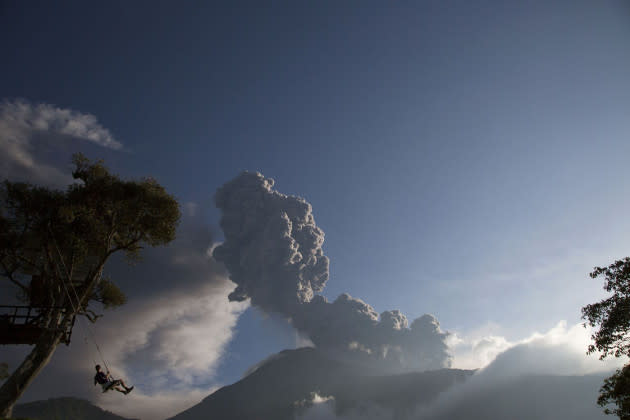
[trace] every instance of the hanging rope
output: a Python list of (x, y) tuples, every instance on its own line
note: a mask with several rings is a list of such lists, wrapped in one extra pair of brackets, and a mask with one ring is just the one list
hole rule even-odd
[[(51, 228), (48, 226), (49, 231), (54, 245), (67, 277), (70, 284), (70, 289), (72, 290), (77, 302), (77, 305), (80, 309), (81, 301), (72, 282), (72, 275), (66, 265)], [(89, 333), (107, 372), (109, 372), (109, 367), (92, 330), (88, 324), (86, 329)], [(63, 276), (58, 272), (58, 268), (55, 267), (57, 274), (60, 278), (65, 292), (70, 302), (75, 315), (79, 315), (79, 312), (75, 306), (71, 295), (70, 295), (68, 286), (67, 286)], [(102, 274), (102, 267), (97, 274), (100, 278)], [(84, 328), (84, 334), (86, 343), (87, 345), (87, 336)]]

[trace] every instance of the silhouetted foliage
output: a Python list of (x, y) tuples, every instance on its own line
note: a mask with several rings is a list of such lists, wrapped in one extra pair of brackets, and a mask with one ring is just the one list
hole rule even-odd
[(55, 348), (71, 328), (77, 315), (82, 315), (96, 322), (98, 308), (90, 307), (90, 302), (99, 302), (105, 309), (125, 303), (125, 295), (111, 280), (102, 278), (101, 274), (108, 257), (122, 251), (130, 261), (138, 261), (142, 247), (164, 245), (174, 239), (180, 216), (179, 204), (154, 179), (146, 178), (139, 181), (126, 181), (109, 172), (101, 161), (92, 162), (79, 153), (73, 157), (75, 166), (73, 176), (78, 182), (70, 185), (65, 191), (55, 190), (24, 183), (4, 182), (0, 187), (0, 281), (8, 281), (18, 289), (18, 296), (31, 306), (37, 306), (40, 314), (38, 325), (42, 331), (36, 338), (35, 347), (25, 360), (11, 375), (0, 389), (0, 417), (10, 412), (10, 408), (49, 359)]
[(622, 369), (618, 369), (614, 375), (604, 380), (604, 384), (600, 390), (600, 395), (598, 399), (598, 404), (604, 407), (613, 403), (618, 407), (615, 409), (605, 408), (604, 413), (616, 415), (621, 419), (630, 419), (630, 365), (626, 365)]
[[(610, 356), (618, 357), (630, 356), (630, 338), (628, 334), (630, 327), (630, 256), (617, 261), (607, 267), (596, 267), (590, 275), (593, 279), (604, 275), (604, 289), (608, 292), (613, 292), (612, 296), (597, 303), (591, 304), (582, 308), (582, 318), (586, 320), (585, 325), (600, 328), (591, 336), (595, 343), (588, 346), (588, 354), (598, 351), (601, 352), (600, 360)], [(617, 407), (616, 409), (605, 408), (605, 413), (617, 415), (621, 419), (630, 419), (630, 365), (626, 365), (604, 381), (597, 404), (604, 407), (614, 403)]]

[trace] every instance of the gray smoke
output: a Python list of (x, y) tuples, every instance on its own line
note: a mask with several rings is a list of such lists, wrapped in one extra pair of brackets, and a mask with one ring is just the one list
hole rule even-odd
[(213, 254), (216, 259), (223, 262), (230, 272), (230, 277), (238, 286), (229, 296), (229, 300), (240, 301), (250, 297), (253, 304), (264, 310), (288, 314), (295, 305), (309, 302), (316, 292), (322, 291), (328, 278), (329, 260), (323, 253), (324, 232), (315, 225), (310, 204), (298, 197), (288, 196), (272, 190), (274, 180), (265, 178), (261, 174), (245, 172), (217, 190), (215, 199), (217, 207), (223, 211), (221, 224), (225, 237), (224, 243), (216, 248)]
[(318, 348), (360, 361), (371, 362), (378, 361), (378, 367), (393, 371), (432, 369), (451, 366), (445, 340), (448, 334), (441, 331), (437, 320), (431, 315), (424, 315), (410, 323), (399, 310), (385, 311), (379, 315), (369, 304), (344, 293), (332, 302), (317, 293), (322, 291), (329, 277), (329, 261), (322, 249), (325, 233), (315, 224), (311, 205), (300, 197), (284, 195), (273, 189), (274, 181), (258, 173), (244, 172), (218, 189), (215, 197), (217, 206), (222, 212), (221, 225), (225, 238), (225, 242), (214, 250), (214, 258), (224, 263), (237, 287), (229, 296), (229, 300), (238, 301), (250, 298), (252, 304), (268, 312), (278, 313), (290, 319), (294, 327), (308, 336)]

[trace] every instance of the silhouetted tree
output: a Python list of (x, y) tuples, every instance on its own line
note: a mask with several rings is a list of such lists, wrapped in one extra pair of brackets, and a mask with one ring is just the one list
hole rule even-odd
[[(582, 308), (582, 318), (586, 320), (588, 325), (599, 328), (592, 336), (594, 344), (589, 345), (588, 352), (590, 354), (597, 351), (601, 352), (600, 360), (610, 356), (618, 357), (630, 356), (630, 337), (628, 333), (630, 329), (630, 256), (617, 261), (607, 267), (596, 267), (590, 275), (593, 279), (603, 275), (605, 281), (604, 288), (607, 292), (613, 292), (612, 296), (597, 303), (591, 304)], [(603, 407), (606, 414), (618, 415), (620, 419), (630, 420), (630, 364), (620, 369), (613, 375), (605, 380), (600, 390), (598, 404)], [(613, 409), (606, 408), (613, 403), (617, 406)]]
[(5, 182), (0, 188), (0, 281), (8, 281), (19, 289), (22, 300), (30, 304), (43, 306), (40, 323), (44, 327), (31, 352), (0, 387), (0, 418), (9, 416), (13, 406), (32, 381), (48, 362), (67, 331), (72, 328), (74, 316), (83, 315), (94, 321), (97, 317), (94, 308), (89, 308), (90, 302), (101, 302), (106, 308), (124, 303), (124, 294), (111, 282), (102, 278), (101, 273), (108, 258), (115, 253), (122, 252), (131, 260), (138, 260), (143, 245), (156, 246), (166, 244), (174, 239), (180, 216), (179, 204), (154, 180), (149, 178), (138, 181), (126, 181), (111, 173), (103, 166), (102, 161), (92, 162), (78, 153), (72, 158), (76, 167), (72, 175), (78, 182), (61, 191), (20, 183)]

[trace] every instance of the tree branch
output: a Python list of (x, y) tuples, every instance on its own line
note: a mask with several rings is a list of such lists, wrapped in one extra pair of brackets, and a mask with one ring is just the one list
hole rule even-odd
[(35, 263), (20, 255), (14, 255), (15, 258), (20, 260), (24, 263), (32, 268), (39, 269), (37, 270), (41, 269)]
[(127, 249), (133, 245), (138, 244), (136, 243), (140, 242), (141, 238), (134, 238), (134, 239), (128, 242), (121, 245), (119, 245), (111, 249), (107, 254), (109, 256), (113, 254), (118, 251)]
[(84, 310), (79, 312), (79, 315), (82, 315), (86, 317), (90, 322), (94, 323), (100, 318), (104, 315), (100, 314), (96, 314), (93, 310), (87, 308)]
[(4, 271), (6, 272), (2, 275), (4, 276), (10, 281), (14, 284), (18, 286), (23, 292), (28, 293), (28, 287), (24, 285), (13, 277), (13, 273), (11, 273)]

